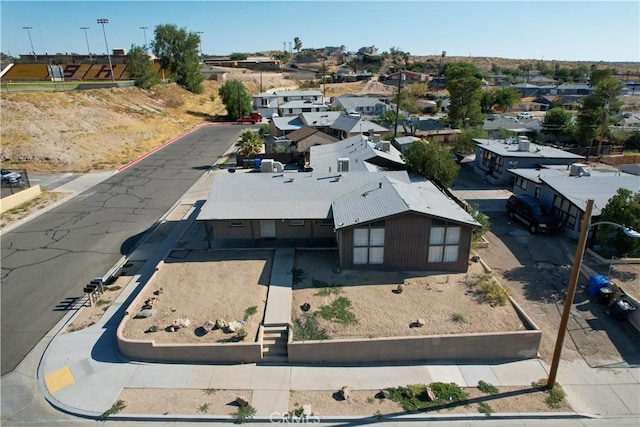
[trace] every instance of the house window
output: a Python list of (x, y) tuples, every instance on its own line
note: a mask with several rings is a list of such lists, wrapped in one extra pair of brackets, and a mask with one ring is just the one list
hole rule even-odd
[(262, 98), (262, 106), (268, 106), (269, 104), (269, 99), (265, 98)]
[(559, 217), (560, 221), (564, 223), (573, 229), (576, 224), (578, 216), (578, 211), (577, 207), (566, 199), (562, 198), (561, 196), (555, 195), (553, 202), (552, 213)]
[(384, 228), (374, 227), (376, 228), (358, 228), (354, 229), (353, 240), (354, 249), (353, 254), (353, 264), (382, 264), (384, 261)]
[(539, 200), (541, 192), (541, 188), (538, 184), (535, 188), (534, 197)]
[(320, 225), (323, 226), (334, 226), (334, 223), (332, 219), (325, 219), (323, 220), (322, 220)]
[(230, 220), (229, 223), (229, 227), (244, 227), (244, 223), (243, 220)]
[(290, 220), (289, 225), (293, 227), (294, 226), (304, 226), (304, 220)]
[(431, 228), (429, 244), (429, 263), (446, 262), (457, 262), (458, 258), (461, 229), (461, 227), (456, 226), (432, 226)]
[(516, 186), (524, 190), (528, 189), (527, 188), (527, 183), (528, 181), (521, 177), (516, 177), (515, 182), (515, 186)]

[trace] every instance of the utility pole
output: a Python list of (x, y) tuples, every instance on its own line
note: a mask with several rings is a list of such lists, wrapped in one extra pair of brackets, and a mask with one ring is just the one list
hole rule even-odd
[(404, 75), (403, 71), (400, 71), (398, 77), (398, 88), (396, 108), (396, 113), (394, 127), (393, 141), (391, 142), (395, 141), (397, 135), (397, 131), (399, 114), (400, 94), (401, 88), (401, 83), (404, 77)]
[(199, 31), (195, 33), (198, 34), (200, 39), (199, 44), (200, 55), (202, 63), (204, 63), (204, 59), (202, 49), (202, 40), (200, 36), (204, 33), (201, 31)]
[(324, 104), (324, 99), (326, 96), (326, 85), (325, 76), (326, 72), (325, 67), (325, 57), (323, 54), (322, 59), (322, 76), (321, 76), (323, 84), (323, 102)]
[(93, 63), (92, 55), (91, 52), (88, 39), (87, 30), (90, 28), (88, 27), (80, 27), (80, 29), (84, 30), (85, 37), (88, 51), (90, 62), (91, 63)]
[(586, 244), (587, 237), (590, 226), (592, 211), (594, 203), (594, 199), (588, 199), (581, 225), (581, 231), (568, 287), (567, 293), (557, 337), (548, 379), (546, 386), (548, 389), (552, 389), (555, 383), (565, 336), (570, 313), (575, 295), (577, 285)]

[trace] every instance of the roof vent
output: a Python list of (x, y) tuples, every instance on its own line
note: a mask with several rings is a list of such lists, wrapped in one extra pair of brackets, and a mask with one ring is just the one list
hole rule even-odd
[(348, 172), (349, 170), (349, 158), (338, 158), (337, 161), (338, 162), (337, 167), (338, 167), (337, 171), (340, 172)]

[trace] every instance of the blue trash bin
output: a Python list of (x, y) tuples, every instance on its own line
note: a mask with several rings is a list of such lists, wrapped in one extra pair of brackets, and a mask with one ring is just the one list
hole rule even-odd
[(604, 287), (609, 286), (610, 282), (605, 276), (601, 275), (592, 275), (589, 279), (588, 295), (595, 297), (598, 295), (600, 288)]

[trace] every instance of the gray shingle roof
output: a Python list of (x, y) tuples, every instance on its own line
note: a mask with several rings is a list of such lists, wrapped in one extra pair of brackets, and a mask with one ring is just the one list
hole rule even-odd
[(206, 201), (197, 218), (198, 220), (263, 219), (322, 219), (331, 217), (330, 210), (332, 201), (341, 195), (372, 182), (377, 182), (386, 175), (395, 177), (399, 182), (410, 182), (406, 171), (397, 172), (351, 172), (339, 174), (335, 173), (290, 173), (280, 174), (262, 173), (228, 174), (220, 173), (214, 179)]
[(273, 123), (276, 128), (282, 131), (297, 130), (304, 126), (302, 122), (299, 117), (293, 116), (286, 116), (284, 117), (273, 117), (272, 120)]
[(457, 204), (446, 196), (429, 181), (414, 183), (401, 182), (389, 176), (383, 176), (376, 182), (371, 182), (336, 199), (332, 204), (334, 221), (336, 229), (344, 228), (385, 218), (407, 212), (414, 212), (470, 225), (478, 225), (480, 224)]
[(346, 115), (340, 115), (331, 126), (332, 129), (340, 130), (346, 132), (350, 133), (357, 132), (369, 132), (372, 128), (374, 132), (387, 132), (388, 129), (368, 120), (364, 120), (359, 117), (357, 117)]
[(303, 123), (309, 126), (320, 127), (325, 126), (327, 127), (332, 125), (335, 121), (342, 113), (338, 111), (326, 111), (324, 112), (306, 112), (302, 113), (300, 117)]

